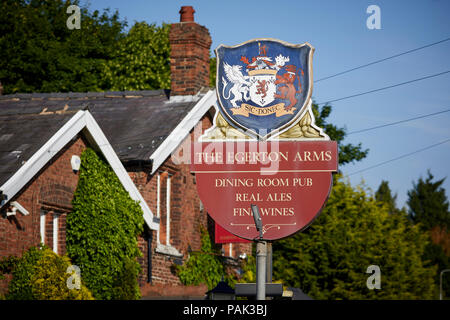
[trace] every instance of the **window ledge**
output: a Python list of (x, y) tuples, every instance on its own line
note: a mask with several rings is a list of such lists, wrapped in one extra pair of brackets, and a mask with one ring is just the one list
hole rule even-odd
[(159, 253), (176, 257), (183, 257), (183, 254), (179, 252), (176, 248), (168, 245), (161, 244), (157, 244), (156, 250), (154, 250), (158, 253)]

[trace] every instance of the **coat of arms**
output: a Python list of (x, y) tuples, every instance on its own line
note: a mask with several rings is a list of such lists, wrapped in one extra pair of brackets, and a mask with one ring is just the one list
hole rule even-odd
[(217, 77), (216, 81), (217, 94), (221, 113), (228, 122), (235, 127), (253, 135), (264, 139), (277, 132), (281, 132), (295, 122), (304, 112), (312, 91), (312, 72), (311, 67), (314, 48), (307, 43), (300, 45), (295, 45), (272, 39), (255, 39), (239, 45), (231, 47), (221, 45), (216, 49), (217, 61)]
[[(244, 239), (253, 240), (258, 236), (268, 240), (281, 239), (308, 227), (320, 213), (329, 195), (333, 181), (332, 174), (337, 171), (338, 159), (338, 146), (315, 123), (311, 97), (312, 87), (312, 56), (314, 48), (308, 44), (295, 45), (272, 39), (255, 39), (233, 47), (219, 46), (216, 50), (217, 60), (216, 87), (217, 103), (213, 126), (208, 129), (192, 144), (190, 153), (191, 171), (195, 174), (198, 193), (209, 215), (226, 230)], [(261, 228), (256, 227), (251, 204), (256, 204), (261, 210)], [(202, 132), (203, 125), (198, 125), (197, 132)], [(213, 99), (209, 94), (208, 101)]]

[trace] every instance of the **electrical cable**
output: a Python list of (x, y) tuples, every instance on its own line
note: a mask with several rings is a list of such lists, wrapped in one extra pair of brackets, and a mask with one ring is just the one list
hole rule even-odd
[(426, 48), (445, 42), (450, 40), (450, 38), (447, 38), (440, 41), (436, 42), (417, 48), (400, 53), (389, 57), (374, 61), (374, 62), (369, 63), (356, 67), (337, 73), (323, 78), (321, 78), (313, 82), (315, 83), (328, 79), (344, 74), (372, 65), (391, 59), (410, 53)]
[(353, 131), (346, 134), (349, 135), (364, 132), (381, 128), (394, 125), (411, 121), (436, 115), (439, 114), (445, 113), (450, 111), (450, 109), (447, 109), (445, 110), (433, 113), (423, 115), (394, 122), (382, 125), (372, 127), (364, 129)]
[[(447, 110), (444, 110), (415, 117), (397, 121), (394, 122), (368, 128), (352, 131), (346, 134), (346, 136), (353, 134), (355, 134), (373, 130), (395, 125), (411, 121), (428, 117), (448, 112), (450, 111), (450, 109), (445, 109)], [(127, 138), (127, 139), (115, 141), (115, 144), (120, 144), (136, 142), (141, 142), (139, 143), (146, 142), (142, 140), (142, 135), (140, 134), (139, 136), (135, 136), (135, 138), (131, 137)]]
[(450, 141), (450, 138), (445, 140), (429, 146), (422, 148), (406, 154), (400, 156), (383, 162), (376, 164), (360, 170), (348, 174), (348, 176), (354, 175), (368, 170), (378, 167), (391, 162), (404, 158), (429, 149), (445, 143)]
[(316, 104), (319, 105), (326, 105), (330, 103), (360, 96), (380, 91), (400, 86), (419, 81), (435, 77), (446, 74), (450, 72), (450, 70), (449, 70), (435, 74), (419, 78), (396, 84), (376, 89), (344, 97), (326, 101), (328, 102), (323, 102)]

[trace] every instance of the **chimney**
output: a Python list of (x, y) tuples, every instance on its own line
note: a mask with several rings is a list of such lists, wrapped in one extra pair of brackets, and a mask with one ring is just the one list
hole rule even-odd
[(171, 66), (171, 96), (190, 95), (195, 95), (203, 87), (209, 87), (209, 67), (211, 39), (208, 29), (198, 24), (194, 21), (194, 15), (195, 11), (192, 6), (182, 6), (180, 12), (180, 23), (172, 23), (169, 37), (171, 52), (170, 60)]

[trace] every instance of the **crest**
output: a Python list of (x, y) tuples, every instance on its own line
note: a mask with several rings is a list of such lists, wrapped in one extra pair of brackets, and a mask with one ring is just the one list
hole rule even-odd
[(312, 56), (315, 49), (308, 43), (296, 45), (272, 39), (255, 39), (236, 46), (228, 46), (220, 45), (216, 50), (217, 64), (216, 91), (219, 104), (219, 110), (223, 117), (233, 126), (261, 139), (266, 139), (287, 129), (296, 122), (305, 111), (312, 92)]

